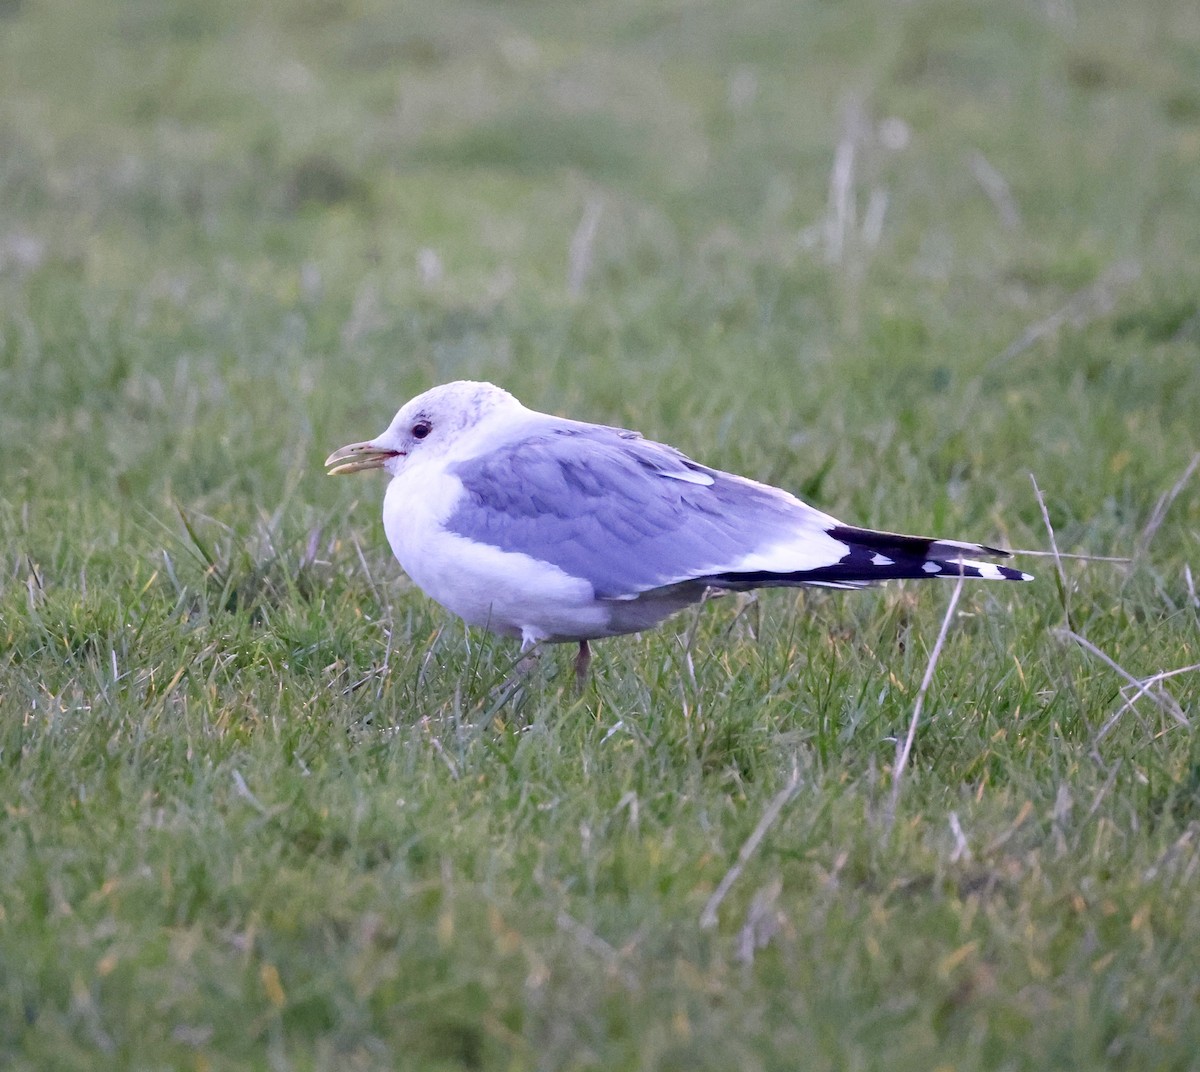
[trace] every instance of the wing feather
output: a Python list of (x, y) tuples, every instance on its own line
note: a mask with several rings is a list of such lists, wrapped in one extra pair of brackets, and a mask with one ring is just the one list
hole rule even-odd
[(1019, 570), (974, 561), (970, 556), (1003, 557), (1007, 552), (985, 545), (896, 534), (848, 526), (779, 489), (698, 464), (675, 449), (621, 429), (556, 420), (538, 432), (496, 447), (488, 455), (456, 464), (450, 471), (462, 482), (464, 494), (445, 524), (451, 531), (476, 541), (544, 561), (591, 584), (598, 599), (628, 600), (655, 589), (692, 582), (730, 589), (806, 585), (853, 588), (893, 579), (957, 576), (1013, 580), (1031, 579)]
[(500, 447), (486, 456), (458, 464), (451, 470), (467, 492), (445, 524), (460, 535), (552, 563), (567, 573), (588, 580), (598, 597), (615, 599), (733, 569), (760, 550), (809, 539), (820, 549), (817, 560), (796, 556), (796, 564), (833, 564), (845, 549), (826, 534), (834, 520), (777, 489), (699, 465), (675, 449), (616, 429), (567, 423)]

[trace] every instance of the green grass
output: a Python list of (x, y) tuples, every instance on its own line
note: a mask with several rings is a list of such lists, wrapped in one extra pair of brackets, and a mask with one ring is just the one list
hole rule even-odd
[[(1046, 4), (820, 2), (540, 4), (8, 0), (0, 6), (0, 1064), (6, 1069), (1193, 1069), (1200, 1049), (1198, 671), (1178, 675), (1123, 710), (1122, 676), (1062, 633), (1067, 624), (1138, 679), (1200, 663), (1200, 474), (1181, 486), (1156, 528), (1150, 521), (1200, 447), (1200, 10), (1183, 0)], [(718, 600), (654, 633), (597, 644), (593, 683), (576, 699), (566, 649), (550, 650), (519, 696), (496, 699), (517, 655), (510, 643), (467, 631), (405, 582), (383, 541), (378, 479), (326, 480), (320, 462), (334, 446), (378, 432), (411, 394), (453, 377), (491, 377), (537, 408), (636, 427), (717, 465), (788, 486), (853, 522), (1046, 548), (1034, 473), (1062, 551), (1135, 557), (1115, 565), (1026, 559), (1038, 583), (966, 588), (939, 659), (892, 819), (895, 759), (951, 593), (946, 584)], [(761, 819), (794, 776), (799, 783), (705, 929), (700, 915)], [(830, 173), (844, 141), (854, 140), (853, 218), (831, 227)], [(591, 204), (601, 213), (583, 284), (571, 292), (570, 242)], [(1009, 193), (984, 190), (979, 153)], [(999, 361), (1034, 324), (1052, 328)]]

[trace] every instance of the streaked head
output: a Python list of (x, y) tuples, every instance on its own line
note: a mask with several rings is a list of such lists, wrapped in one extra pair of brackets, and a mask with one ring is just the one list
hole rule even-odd
[(396, 414), (386, 431), (373, 440), (349, 444), (332, 453), (325, 462), (331, 476), (381, 467), (395, 476), (411, 456), (417, 454), (443, 454), (497, 409), (522, 408), (512, 395), (491, 383), (475, 381), (454, 381), (428, 390), (405, 404)]

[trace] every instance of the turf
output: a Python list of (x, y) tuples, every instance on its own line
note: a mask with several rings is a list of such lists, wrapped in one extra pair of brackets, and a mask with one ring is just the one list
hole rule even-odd
[[(1198, 1063), (1199, 671), (1129, 685), (1200, 663), (1200, 418), (1200, 8), (1183, 0), (1052, 2), (446, 3), (6, 0), (0, 6), (0, 1064), (6, 1069), (1191, 1069)], [(506, 693), (514, 648), (453, 621), (403, 579), (382, 538), (378, 479), (325, 479), (320, 462), (333, 447), (377, 433), (411, 394), (452, 377), (493, 378), (539, 409), (638, 428), (713, 464), (789, 487), (849, 522), (1048, 550), (1132, 559), (1128, 563), (1022, 558), (1037, 582), (964, 586), (922, 702), (910, 756), (896, 767), (954, 585), (718, 599), (654, 633), (599, 643), (590, 688), (574, 696), (568, 649), (550, 649), (522, 690)]]

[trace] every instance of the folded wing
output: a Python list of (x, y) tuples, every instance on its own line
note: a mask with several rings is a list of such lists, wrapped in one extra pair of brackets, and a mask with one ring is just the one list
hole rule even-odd
[(470, 539), (551, 563), (570, 575), (588, 580), (599, 599), (633, 599), (654, 589), (690, 581), (728, 589), (801, 585), (856, 587), (904, 577), (959, 576), (1024, 580), (1022, 572), (972, 560), (970, 556), (1004, 556), (1006, 552), (980, 545), (892, 534), (846, 526), (784, 491), (695, 463), (673, 448), (646, 440), (624, 430), (564, 421), (450, 469), (466, 492), (446, 522), (447, 528)]

